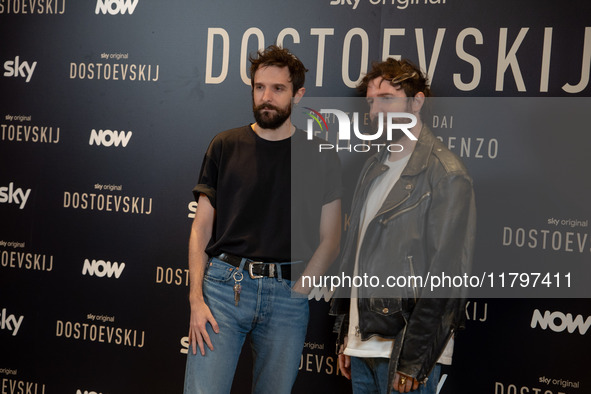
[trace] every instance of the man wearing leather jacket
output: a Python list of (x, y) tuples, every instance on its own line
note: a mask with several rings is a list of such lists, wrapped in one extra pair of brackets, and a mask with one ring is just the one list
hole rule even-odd
[(389, 60), (375, 64), (358, 87), (367, 97), (372, 122), (383, 121), (387, 113), (398, 112), (413, 114), (418, 122), (409, 130), (416, 140), (402, 133), (391, 140), (403, 148), (397, 152), (381, 151), (370, 158), (365, 164), (357, 184), (351, 210), (351, 222), (343, 249), (341, 262), (343, 272), (353, 276), (376, 275), (383, 281), (389, 276), (409, 277), (408, 285), (396, 287), (360, 287), (340, 290), (351, 294), (335, 293), (330, 313), (338, 316), (335, 327), (339, 332), (339, 364), (344, 375), (351, 379), (354, 393), (390, 393), (392, 389), (399, 392), (436, 393), (441, 363), (451, 363), (454, 332), (462, 326), (465, 306), (464, 289), (451, 286), (439, 288), (433, 293), (418, 277), (436, 276), (462, 276), (470, 271), (475, 237), (476, 215), (472, 181), (460, 159), (443, 145), (422, 122), (420, 112), (430, 92), (427, 80), (417, 67), (405, 60)]

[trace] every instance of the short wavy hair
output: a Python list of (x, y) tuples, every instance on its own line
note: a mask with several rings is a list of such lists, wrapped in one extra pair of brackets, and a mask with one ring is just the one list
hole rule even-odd
[(249, 56), (249, 60), (251, 63), (250, 71), (251, 79), (251, 86), (254, 87), (254, 77), (257, 70), (262, 67), (272, 66), (281, 67), (287, 67), (290, 75), (290, 81), (292, 84), (294, 96), (298, 90), (304, 86), (305, 80), (305, 73), (308, 71), (300, 60), (287, 49), (274, 45), (272, 45), (263, 50), (258, 51), (255, 56), (251, 55)]
[(428, 79), (419, 68), (407, 59), (398, 60), (390, 58), (382, 62), (374, 62), (370, 71), (366, 74), (357, 87), (358, 91), (365, 96), (366, 95), (369, 82), (377, 78), (381, 77), (395, 87), (403, 89), (407, 97), (414, 97), (417, 93), (422, 92), (427, 97), (431, 97), (432, 95)]

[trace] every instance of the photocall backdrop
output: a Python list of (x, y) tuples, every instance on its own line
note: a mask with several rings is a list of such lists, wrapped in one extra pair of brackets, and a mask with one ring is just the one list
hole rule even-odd
[[(192, 194), (205, 149), (214, 134), (252, 121), (247, 55), (276, 42), (292, 49), (309, 69), (306, 86), (308, 97), (354, 97), (354, 86), (372, 62), (392, 55), (410, 58), (429, 74), (436, 96), (468, 98), (537, 98), (543, 105), (530, 111), (530, 119), (552, 112), (551, 100), (573, 100), (584, 110), (590, 93), (591, 39), (591, 6), (588, 2), (417, 0), (331, 0), (216, 2), (177, 0), (0, 0), (0, 385), (3, 393), (177, 393), (182, 391), (189, 319), (187, 253), (189, 229), (196, 206)], [(540, 261), (553, 264), (552, 274), (590, 263), (591, 246), (588, 169), (591, 164), (587, 150), (591, 140), (586, 123), (570, 121), (569, 101), (561, 101), (552, 127), (540, 128), (520, 112), (523, 107), (499, 106), (503, 113), (482, 118), (482, 129), (450, 111), (432, 114), (425, 122), (466, 164), (474, 179), (479, 218), (475, 262), (514, 264), (517, 272)], [(588, 298), (476, 298), (471, 298), (466, 309), (467, 329), (457, 336), (453, 366), (444, 368), (440, 393), (549, 394), (591, 393), (589, 334), (591, 304)], [(311, 296), (311, 321), (294, 393), (350, 392), (349, 382), (338, 373), (331, 319), (326, 314), (331, 294), (327, 289), (316, 289)], [(243, 352), (232, 392), (250, 392), (250, 353)], [(345, 176), (349, 193), (355, 177)], [(344, 203), (345, 227), (350, 195)]]

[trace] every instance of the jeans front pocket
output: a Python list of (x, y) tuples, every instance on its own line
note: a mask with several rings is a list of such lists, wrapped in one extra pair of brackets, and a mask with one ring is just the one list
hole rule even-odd
[(231, 278), (233, 273), (236, 269), (235, 267), (216, 258), (209, 259), (209, 261), (205, 270), (204, 279), (207, 280), (219, 282), (228, 282)]

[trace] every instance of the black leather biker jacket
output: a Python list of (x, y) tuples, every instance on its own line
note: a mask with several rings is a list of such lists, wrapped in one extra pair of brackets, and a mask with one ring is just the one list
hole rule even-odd
[[(391, 357), (389, 372), (389, 388), (397, 371), (424, 382), (456, 329), (463, 325), (465, 313), (465, 297), (464, 288), (440, 287), (431, 292), (429, 278), (436, 275), (453, 277), (470, 273), (475, 238), (476, 220), (475, 202), (472, 181), (460, 159), (446, 148), (424, 125), (414, 150), (398, 181), (393, 187), (379, 211), (369, 224), (360, 245), (358, 275), (379, 276), (381, 284), (377, 287), (365, 286), (358, 289), (359, 333), (363, 341), (375, 335), (387, 338), (395, 338), (395, 344)], [(341, 274), (352, 275), (358, 244), (360, 215), (372, 181), (389, 169), (382, 163), (389, 152), (385, 151), (372, 156), (365, 164), (358, 181), (352, 205), (350, 225), (341, 255)], [(338, 316), (335, 328), (339, 331), (339, 342), (347, 332), (350, 295), (351, 288), (340, 288), (334, 293), (330, 314)], [(381, 286), (388, 276), (415, 276), (415, 281), (408, 280), (406, 287)]]

